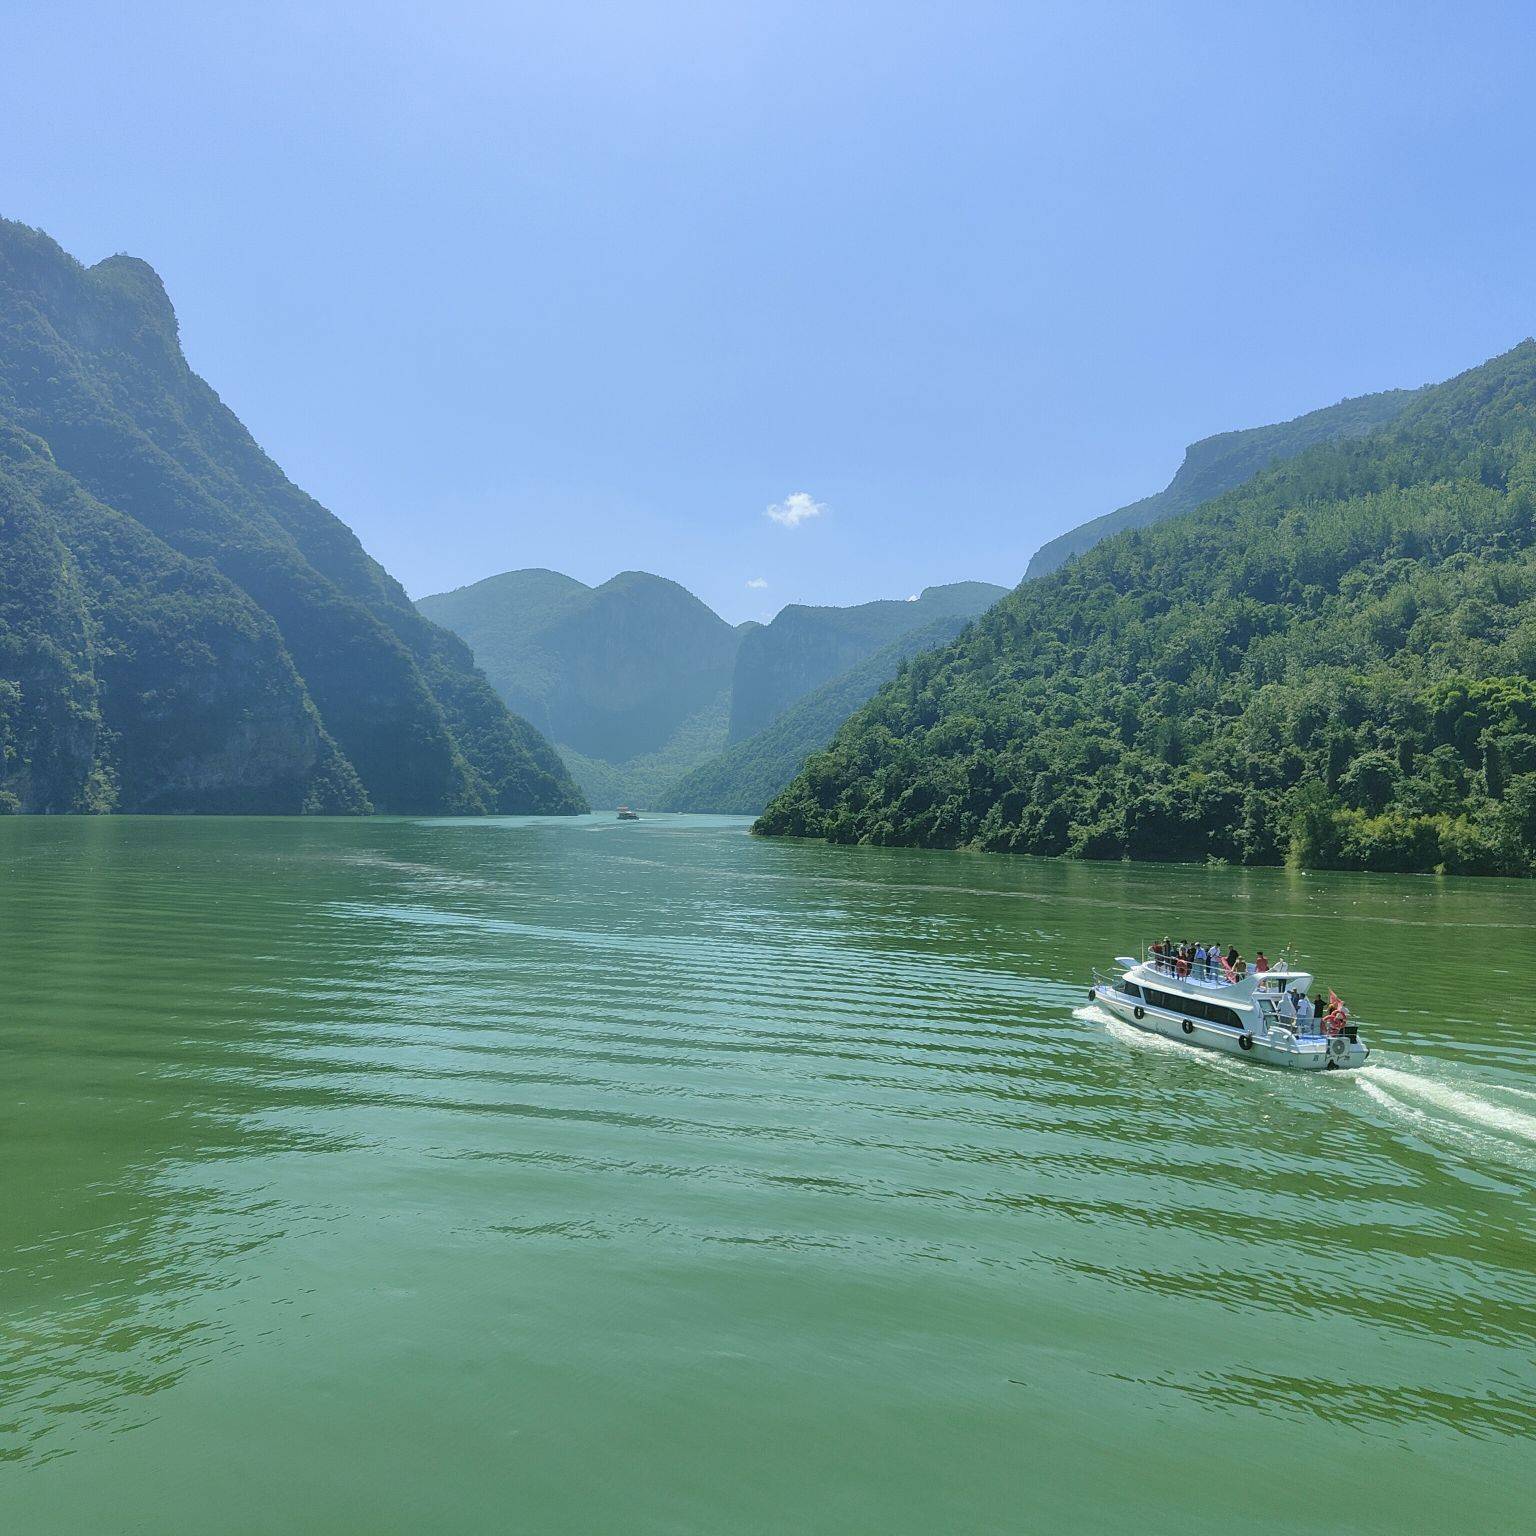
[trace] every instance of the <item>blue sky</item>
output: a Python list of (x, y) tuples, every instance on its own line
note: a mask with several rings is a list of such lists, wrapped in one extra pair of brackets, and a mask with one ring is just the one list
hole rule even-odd
[(853, 602), (967, 577), (1012, 583), (1048, 536), (1165, 484), (1188, 441), (1223, 429), (1285, 418), (1347, 395), (1454, 374), (1536, 331), (1534, 13), (1497, 5), (547, 4), (18, 5), (2, 0), (0, 213), (43, 227), (86, 262), (126, 249), (159, 269), (179, 310), (187, 354), (291, 475), (340, 515), (416, 596), (520, 565), (549, 565), (592, 582), (635, 566), (678, 578), (729, 618), (766, 617), (787, 601)]

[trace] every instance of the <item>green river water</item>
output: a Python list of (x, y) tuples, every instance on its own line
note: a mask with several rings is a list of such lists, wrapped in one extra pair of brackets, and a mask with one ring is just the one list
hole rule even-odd
[[(1525, 1532), (1536, 1526), (1536, 939), (1536, 885), (1067, 863), (761, 842), (738, 820), (0, 820), (0, 1529), (18, 1536), (456, 1533)], [(1140, 1036), (1086, 1004), (1089, 969), (1163, 931), (1299, 953), (1350, 1002), (1376, 1055), (1359, 1074), (1287, 1075)]]

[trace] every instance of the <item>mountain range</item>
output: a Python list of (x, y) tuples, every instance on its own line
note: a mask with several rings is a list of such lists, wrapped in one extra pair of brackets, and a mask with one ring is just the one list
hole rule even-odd
[(1529, 342), (1443, 384), (1408, 393), (1373, 430), (1340, 432), (1262, 468), (1234, 488), (1148, 526), (1123, 528), (1013, 592), (946, 646), (917, 655), (813, 756), (756, 823), (761, 834), (1106, 858), (1200, 859), (1385, 870), (1528, 874), (1536, 871), (1536, 343)]
[(582, 796), (547, 740), (503, 705), (457, 637), (427, 621), (345, 525), (290, 482), (183, 357), (175, 314), (157, 274), (141, 260), (118, 255), (86, 268), (38, 230), (0, 220), (0, 808), (17, 811), (550, 813), (582, 810)]
[[(900, 649), (849, 686), (784, 723), (785, 712), (827, 685), (849, 676), (910, 635), (927, 633), (937, 645), (1008, 590), (977, 581), (929, 588), (910, 600), (882, 600), (844, 608), (789, 605), (768, 624), (730, 625), (674, 581), (639, 571), (625, 572), (594, 588), (548, 570), (518, 570), (419, 600), (420, 612), (462, 637), (505, 702), (549, 735), (591, 803), (696, 810), (741, 809), (756, 813), (789, 779), (807, 754), (826, 742), (843, 717), (899, 666)], [(759, 748), (755, 738), (777, 725), (777, 734)]]

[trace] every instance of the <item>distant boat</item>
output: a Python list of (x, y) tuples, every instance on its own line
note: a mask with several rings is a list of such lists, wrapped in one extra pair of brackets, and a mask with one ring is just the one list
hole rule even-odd
[(620, 806), (617, 811), (617, 819), (624, 821), (637, 821), (641, 818), (638, 813), (626, 806)]

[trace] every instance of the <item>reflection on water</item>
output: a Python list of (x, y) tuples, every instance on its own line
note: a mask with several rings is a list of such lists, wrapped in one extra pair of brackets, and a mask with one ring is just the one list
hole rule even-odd
[[(230, 1529), (220, 1488), (255, 1502), (250, 1530), (915, 1530), (1221, 1530), (1515, 1528), (1536, 1487), (1527, 1441), (1536, 1430), (1536, 1268), (1527, 1226), (1536, 1172), (1536, 1032), (1514, 980), (1530, 967), (1530, 887), (1518, 884), (1103, 866), (758, 843), (736, 821), (661, 817), (643, 822), (0, 821), (0, 1122), (4, 1353), (0, 1360), (0, 1492), (28, 1532), (119, 1528), (123, 1511), (154, 1532)], [(1320, 1078), (1267, 1072), (1127, 1029), (1084, 1001), (1089, 967), (1169, 929), (1298, 954), (1349, 998), (1377, 1054), (1364, 1072)]]

